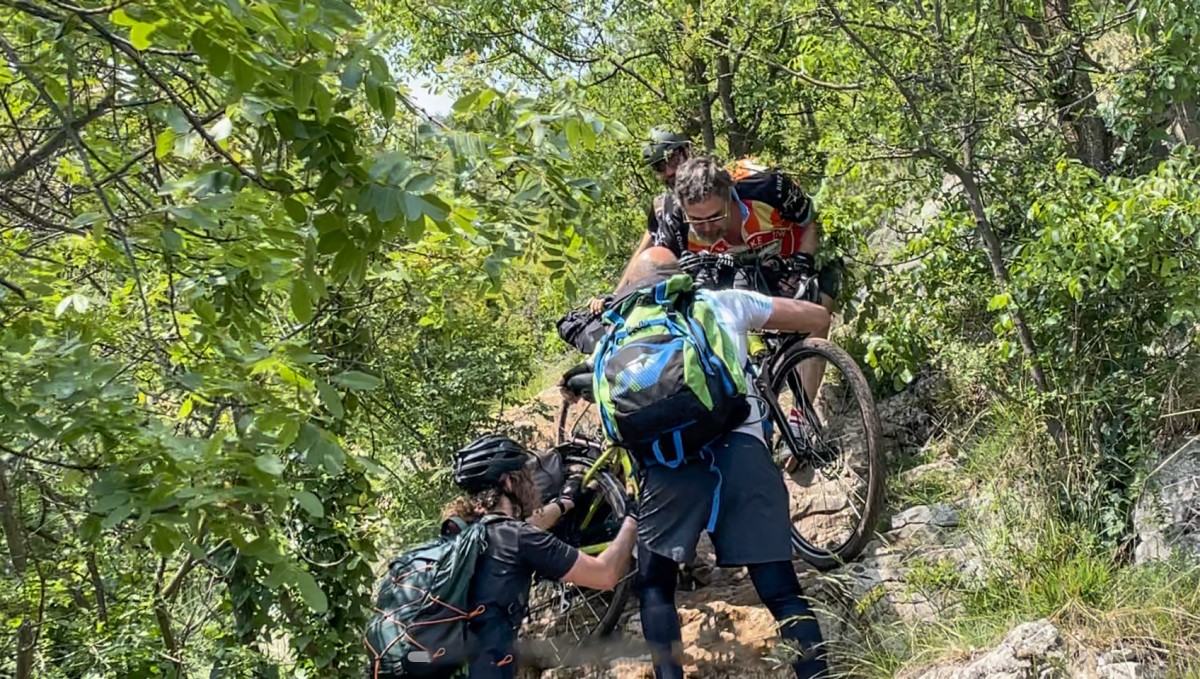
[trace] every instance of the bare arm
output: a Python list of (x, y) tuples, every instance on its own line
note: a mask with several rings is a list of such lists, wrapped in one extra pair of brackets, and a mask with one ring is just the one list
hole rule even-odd
[(636, 521), (628, 516), (624, 521), (618, 534), (603, 553), (596, 557), (580, 552), (575, 563), (562, 579), (565, 582), (591, 589), (608, 590), (615, 588), (627, 571), (636, 539)]
[(820, 243), (821, 229), (819, 222), (815, 217), (804, 230), (799, 247), (799, 251), (812, 255), (816, 254)]
[(809, 333), (822, 337), (826, 336), (831, 322), (829, 311), (822, 306), (810, 302), (777, 297), (771, 299), (772, 307), (771, 314), (762, 329), (801, 333)]
[(626, 280), (629, 276), (634, 260), (652, 244), (652, 235), (648, 230), (643, 236), (637, 247), (635, 249), (618, 283), (614, 289), (619, 290), (630, 281)]
[(528, 518), (527, 523), (543, 530), (550, 530), (558, 521), (566, 511), (570, 511), (573, 507), (573, 503), (570, 499), (558, 498), (563, 505), (564, 509), (560, 509), (559, 505), (555, 502), (551, 502), (537, 510)]

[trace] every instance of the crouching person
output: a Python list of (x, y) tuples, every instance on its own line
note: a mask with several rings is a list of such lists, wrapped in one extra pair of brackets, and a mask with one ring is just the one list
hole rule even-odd
[(506, 679), (515, 676), (517, 665), (517, 632), (526, 613), (533, 575), (593, 589), (613, 589), (628, 569), (637, 531), (635, 518), (626, 516), (616, 537), (600, 556), (585, 555), (544, 530), (573, 508), (579, 485), (578, 477), (569, 478), (560, 497), (541, 508), (530, 465), (537, 460), (521, 444), (501, 435), (481, 437), (454, 454), (454, 482), (465, 494), (448, 505), (440, 537), (393, 560), (377, 594), (375, 615), (369, 623), (365, 640), (371, 660), (368, 677), (389, 679), (408, 678), (446, 679), (464, 675), (472, 679)]

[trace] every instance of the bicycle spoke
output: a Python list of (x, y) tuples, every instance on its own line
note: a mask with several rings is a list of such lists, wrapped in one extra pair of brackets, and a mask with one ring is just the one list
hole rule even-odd
[[(775, 425), (789, 430), (798, 448), (789, 452), (788, 437), (777, 431), (773, 449), (779, 454), (795, 456), (800, 466), (787, 465), (786, 481), (792, 498), (793, 542), (799, 551), (808, 553), (813, 549), (836, 554), (864, 529), (869, 496), (871, 466), (864, 433), (866, 425), (853, 392), (834, 363), (814, 354), (788, 365), (788, 372), (783, 378), (775, 400), (786, 421)], [(803, 375), (808, 361), (819, 360), (825, 363), (822, 384), (811, 400), (804, 388)]]

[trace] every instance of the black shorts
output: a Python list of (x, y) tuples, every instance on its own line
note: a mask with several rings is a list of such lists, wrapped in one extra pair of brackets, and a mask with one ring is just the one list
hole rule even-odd
[[(762, 440), (748, 434), (735, 432), (727, 435), (713, 446), (713, 468), (720, 472), (719, 502), (715, 526), (710, 533), (719, 566), (734, 566), (792, 560), (792, 551), (788, 493), (780, 471)], [(638, 529), (639, 542), (652, 552), (682, 564), (694, 560), (699, 536), (709, 523), (718, 476), (707, 462), (695, 462), (675, 469), (654, 465), (643, 468)]]

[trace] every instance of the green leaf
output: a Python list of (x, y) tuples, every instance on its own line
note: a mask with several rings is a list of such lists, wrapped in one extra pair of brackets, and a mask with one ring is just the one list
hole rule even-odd
[(315, 190), (314, 196), (319, 199), (324, 199), (330, 196), (342, 181), (342, 176), (331, 170), (325, 173)]
[(228, 138), (232, 132), (232, 120), (227, 117), (223, 117), (210, 128), (209, 133), (213, 140), (219, 142)]
[(405, 221), (405, 232), (408, 239), (411, 243), (419, 243), (425, 232), (425, 218), (423, 215), (411, 220)]
[(364, 74), (364, 69), (359, 63), (353, 63), (346, 68), (342, 73), (341, 82), (342, 86), (347, 89), (353, 89), (357, 87), (361, 81)]
[(340, 393), (330, 384), (322, 380), (317, 380), (316, 383), (319, 395), (325, 408), (336, 418), (341, 419), (344, 415), (344, 409)]
[(345, 247), (338, 252), (334, 259), (332, 268), (334, 276), (337, 280), (342, 281), (351, 279), (363, 258), (362, 251), (355, 247)]
[(127, 503), (118, 507), (106, 516), (101, 523), (101, 528), (106, 530), (114, 527), (130, 516), (135, 511), (135, 506), (131, 503)]
[(301, 225), (307, 221), (308, 215), (306, 208), (301, 202), (294, 198), (290, 197), (284, 200), (283, 204), (285, 211), (292, 220)]
[(349, 244), (349, 240), (344, 231), (337, 230), (325, 233), (319, 238), (318, 245), (318, 252), (322, 254), (333, 254), (339, 252)]
[(168, 156), (174, 148), (177, 135), (175, 131), (170, 128), (166, 128), (157, 135), (155, 154), (157, 159), (162, 159)]
[(379, 89), (379, 98), (380, 110), (385, 119), (390, 120), (394, 119), (396, 112), (396, 104), (397, 100), (395, 91), (390, 87), (382, 85)]
[(173, 252), (178, 252), (182, 250), (183, 246), (182, 236), (178, 232), (173, 229), (164, 229), (161, 233), (164, 245), (167, 250)]
[(117, 9), (110, 14), (110, 19), (115, 25), (127, 27), (131, 27), (140, 22), (128, 16), (128, 14), (122, 9)]
[(294, 581), (298, 588), (304, 600), (315, 613), (325, 613), (328, 609), (328, 601), (326, 595), (320, 588), (311, 574), (305, 571), (296, 570), (293, 575)]
[(256, 457), (254, 462), (257, 469), (265, 473), (275, 476), (280, 476), (284, 470), (284, 465), (277, 456), (270, 454), (263, 454)]
[(90, 307), (90, 301), (88, 297), (79, 293), (75, 293), (62, 299), (55, 309), (55, 317), (60, 318), (65, 314), (68, 309), (73, 309), (78, 313), (82, 314), (87, 312)]
[(272, 539), (261, 535), (244, 547), (241, 551), (246, 554), (268, 564), (278, 564), (283, 562), (283, 557), (279, 552), (278, 547)]
[(318, 81), (314, 87), (313, 97), (314, 101), (314, 105), (317, 111), (318, 119), (322, 124), (328, 123), (332, 115), (333, 109), (333, 95)]
[(314, 309), (310, 290), (306, 282), (302, 276), (294, 276), (292, 280), (291, 291), (291, 308), (298, 321), (302, 323), (307, 323), (312, 320), (314, 313)]
[(133, 46), (140, 51), (146, 50), (152, 44), (149, 37), (157, 28), (155, 25), (146, 23), (137, 23), (130, 29), (130, 41)]
[(479, 90), (465, 95), (456, 100), (452, 106), (453, 110), (457, 112), (464, 112), (470, 110), (479, 97), (481, 93)]
[(296, 107), (298, 111), (303, 112), (307, 110), (312, 102), (315, 88), (315, 78), (307, 73), (300, 72), (296, 72), (293, 77), (293, 96)]
[(991, 298), (988, 304), (987, 309), (989, 312), (999, 310), (1008, 307), (1011, 302), (1011, 298), (1007, 291), (996, 295)]
[(332, 381), (340, 386), (349, 390), (356, 391), (371, 390), (376, 388), (383, 383), (378, 377), (359, 371), (351, 370), (332, 377)]
[(319, 498), (314, 494), (308, 491), (302, 490), (296, 492), (295, 497), (297, 503), (311, 515), (316, 518), (323, 518), (325, 514), (323, 506)]
[(579, 120), (575, 119), (570, 119), (566, 125), (566, 136), (569, 146), (573, 149), (581, 149), (583, 136)]
[(107, 513), (120, 506), (129, 502), (129, 496), (127, 492), (123, 491), (117, 491), (106, 494), (94, 503), (91, 508), (92, 512), (99, 514)]
[(412, 176), (405, 185), (405, 190), (412, 193), (425, 193), (434, 187), (436, 183), (436, 177), (428, 173), (419, 173)]
[(207, 31), (208, 26), (195, 29), (191, 36), (191, 41), (194, 51), (208, 63), (210, 73), (216, 77), (222, 76), (228, 67), (230, 55), (226, 46), (215, 43)]
[(253, 88), (258, 79), (257, 69), (247, 60), (239, 56), (232, 59), (232, 72), (235, 84), (243, 92), (248, 92)]

